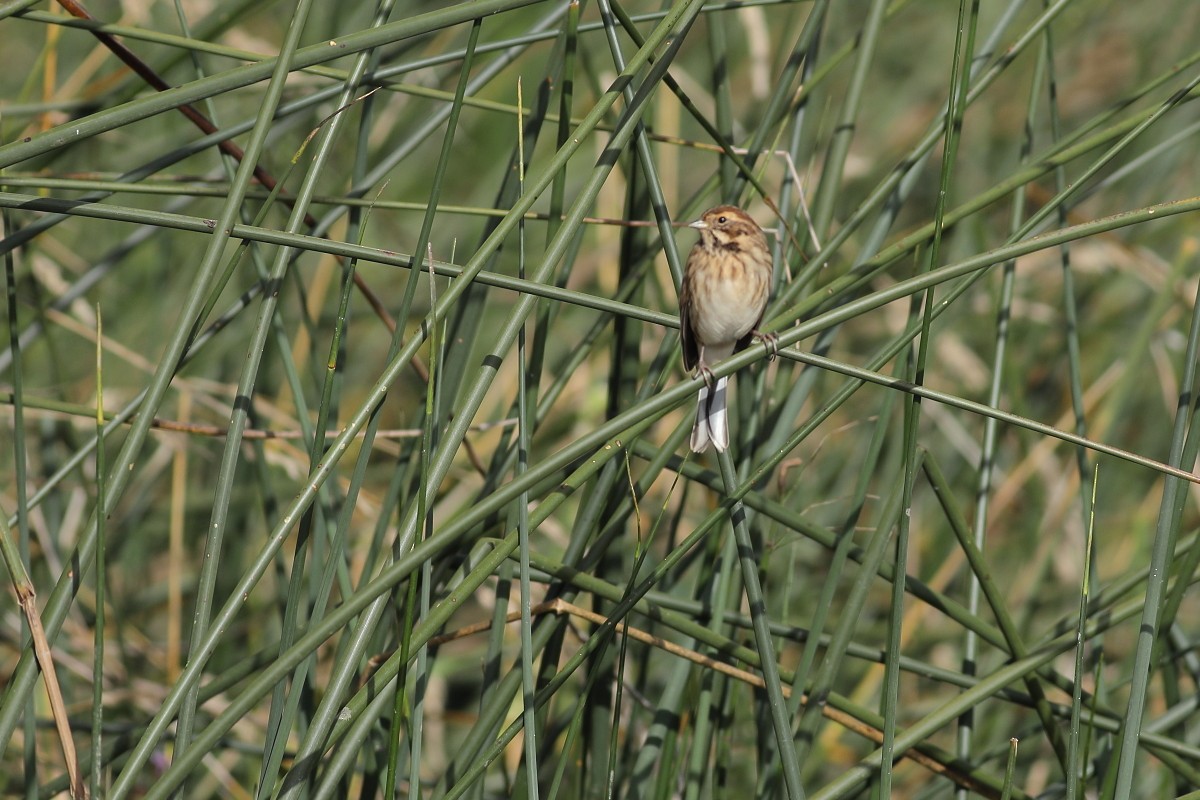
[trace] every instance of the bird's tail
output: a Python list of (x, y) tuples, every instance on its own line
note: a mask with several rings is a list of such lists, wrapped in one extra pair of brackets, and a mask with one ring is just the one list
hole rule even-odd
[(728, 376), (717, 379), (713, 387), (705, 386), (700, 388), (696, 418), (691, 437), (690, 445), (693, 452), (699, 453), (706, 450), (710, 441), (719, 453), (725, 451), (729, 444), (729, 436), (726, 397)]

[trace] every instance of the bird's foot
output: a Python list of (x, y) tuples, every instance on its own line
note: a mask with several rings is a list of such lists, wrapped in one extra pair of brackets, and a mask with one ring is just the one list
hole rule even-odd
[(756, 329), (751, 331), (751, 335), (761, 341), (766, 347), (769, 361), (773, 361), (776, 357), (779, 351), (778, 335), (771, 333), (765, 333)]

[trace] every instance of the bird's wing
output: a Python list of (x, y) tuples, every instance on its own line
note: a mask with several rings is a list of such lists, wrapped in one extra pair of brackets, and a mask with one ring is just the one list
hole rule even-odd
[(699, 361), (699, 351), (698, 346), (691, 323), (689, 309), (691, 305), (689, 285), (685, 278), (680, 295), (680, 322), (681, 342), (684, 366), (688, 370), (694, 369)]

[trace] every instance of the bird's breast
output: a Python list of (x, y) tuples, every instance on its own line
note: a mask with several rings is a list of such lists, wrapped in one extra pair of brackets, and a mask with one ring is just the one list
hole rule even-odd
[(698, 274), (692, 301), (696, 308), (691, 323), (699, 343), (707, 347), (735, 343), (751, 331), (761, 317), (769, 292), (769, 271), (747, 269), (734, 258), (720, 259), (715, 269), (705, 270)]

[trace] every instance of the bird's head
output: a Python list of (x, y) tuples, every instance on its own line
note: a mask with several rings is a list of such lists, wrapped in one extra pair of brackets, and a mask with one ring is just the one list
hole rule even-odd
[(711, 249), (722, 249), (741, 250), (754, 240), (760, 240), (765, 247), (765, 235), (756, 222), (743, 210), (735, 206), (723, 205), (709, 209), (688, 226), (699, 231), (703, 245)]

